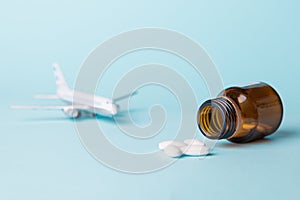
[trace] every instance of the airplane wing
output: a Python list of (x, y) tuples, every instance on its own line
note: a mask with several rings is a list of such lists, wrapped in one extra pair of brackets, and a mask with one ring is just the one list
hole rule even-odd
[(11, 106), (12, 109), (38, 109), (55, 110), (61, 110), (70, 117), (75, 118), (77, 118), (82, 114), (78, 111), (82, 111), (89, 112), (90, 107), (89, 106), (81, 105), (66, 105), (62, 106)]
[(89, 106), (81, 105), (66, 105), (62, 106), (12, 106), (9, 108), (16, 109), (39, 109), (54, 110), (58, 110), (71, 109), (86, 110), (90, 108)]
[(113, 101), (114, 102), (115, 102), (128, 98), (137, 94), (138, 92), (139, 91), (135, 91), (135, 92), (121, 96), (117, 98), (112, 99)]

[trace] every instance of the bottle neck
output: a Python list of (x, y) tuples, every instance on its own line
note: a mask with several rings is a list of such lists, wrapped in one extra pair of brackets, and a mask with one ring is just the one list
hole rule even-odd
[(237, 119), (235, 107), (233, 105), (229, 100), (223, 97), (219, 97), (214, 99), (209, 100), (203, 103), (199, 109), (198, 114), (198, 124), (201, 131), (205, 136), (211, 139), (226, 139), (230, 137), (235, 133), (237, 124)]

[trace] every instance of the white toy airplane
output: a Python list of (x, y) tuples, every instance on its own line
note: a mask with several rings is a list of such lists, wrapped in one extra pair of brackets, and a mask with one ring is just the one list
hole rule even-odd
[(60, 99), (70, 104), (71, 105), (53, 106), (11, 106), (11, 108), (16, 109), (54, 109), (61, 110), (70, 117), (74, 118), (78, 118), (84, 114), (87, 114), (93, 116), (99, 115), (106, 116), (115, 116), (118, 112), (118, 106), (115, 102), (124, 99), (136, 94), (136, 92), (114, 99), (111, 99), (84, 93), (72, 90), (69, 88), (65, 80), (62, 72), (58, 64), (53, 64), (53, 69), (56, 81), (57, 89), (57, 93), (54, 95), (38, 95), (34, 96), (37, 98), (56, 99)]

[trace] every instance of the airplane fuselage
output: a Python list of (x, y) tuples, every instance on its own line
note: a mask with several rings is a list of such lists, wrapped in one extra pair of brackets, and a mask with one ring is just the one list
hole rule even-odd
[(113, 115), (117, 114), (118, 110), (118, 106), (116, 104), (115, 105), (111, 99), (93, 95), (85, 93), (72, 90), (66, 90), (64, 91), (59, 91), (58, 90), (57, 95), (60, 99), (73, 105), (83, 105), (87, 107), (83, 110), (85, 111), (101, 115)]

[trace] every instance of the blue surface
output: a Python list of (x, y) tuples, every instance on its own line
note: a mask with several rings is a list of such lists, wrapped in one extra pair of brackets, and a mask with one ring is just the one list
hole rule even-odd
[[(164, 2), (160, 1), (102, 2), (91, 1), (84, 3), (74, 3), (74, 1), (12, 1), (2, 2), (0, 8), (0, 20), (1, 28), (0, 37), (1, 85), (0, 178), (0, 199), (165, 199), (190, 199), (195, 198), (220, 199), (299, 199), (300, 172), (300, 151), (299, 104), (299, 50), (300, 40), (299, 15), (300, 2), (295, 0), (281, 1), (230, 1)], [(225, 85), (242, 84), (263, 80), (274, 86), (282, 96), (285, 108), (284, 121), (278, 132), (262, 141), (243, 145), (232, 144), (226, 141), (218, 142), (213, 155), (201, 160), (194, 158), (179, 159), (174, 165), (154, 173), (138, 175), (120, 173), (104, 166), (92, 158), (82, 146), (74, 128), (73, 120), (68, 120), (60, 111), (12, 111), (7, 106), (16, 104), (33, 105), (60, 104), (55, 101), (31, 99), (32, 95), (42, 93), (51, 93), (56, 90), (50, 65), (54, 61), (60, 62), (68, 82), (73, 84), (81, 64), (92, 49), (105, 40), (119, 33), (141, 27), (158, 27), (171, 29), (182, 33), (192, 38), (205, 48), (217, 66)], [(187, 70), (179, 69), (182, 63), (175, 58), (169, 59), (167, 55), (151, 52), (141, 52), (115, 63), (116, 67), (124, 63), (137, 65), (148, 61), (167, 62), (185, 74), (198, 95), (199, 103), (208, 97), (207, 91), (196, 84), (202, 81)], [(155, 139), (146, 142), (145, 147), (138, 141), (131, 141), (130, 151), (144, 151), (155, 150), (157, 142)], [(115, 143), (128, 148), (126, 135), (112, 133), (109, 137)], [(171, 96), (159, 99), (150, 95), (148, 103), (166, 103), (161, 101), (170, 101)], [(167, 124), (165, 134), (158, 139), (170, 139), (174, 127)], [(161, 92), (159, 88), (150, 88), (141, 93), (147, 95), (157, 92)], [(170, 117), (168, 123), (176, 124), (176, 108)], [(111, 84), (107, 83), (108, 87), (101, 95), (110, 95)], [(113, 123), (98, 120), (105, 126), (113, 128)], [(119, 74), (108, 75), (103, 81), (116, 78)], [(147, 115), (147, 111), (142, 111), (139, 115)], [(146, 123), (140, 120), (136, 117), (137, 123)]]

